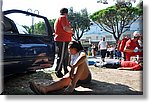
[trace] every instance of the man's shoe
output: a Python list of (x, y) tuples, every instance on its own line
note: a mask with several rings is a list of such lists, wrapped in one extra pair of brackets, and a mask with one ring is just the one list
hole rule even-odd
[(60, 72), (56, 72), (56, 76), (59, 78), (62, 78), (63, 76), (64, 75)]
[(68, 73), (70, 71), (66, 71), (65, 70), (64, 75)]

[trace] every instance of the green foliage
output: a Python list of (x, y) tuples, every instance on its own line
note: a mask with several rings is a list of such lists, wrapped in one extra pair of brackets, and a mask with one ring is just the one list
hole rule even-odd
[(53, 34), (54, 32), (54, 24), (56, 19), (50, 19), (49, 22), (51, 26), (52, 30)]
[[(87, 9), (83, 9), (79, 12), (74, 12), (72, 6), (69, 10), (68, 18), (71, 24), (71, 25), (73, 28), (75, 32), (74, 36), (72, 37), (76, 40), (80, 40), (80, 38), (84, 35), (82, 34), (90, 29), (90, 18), (89, 20)], [(46, 28), (44, 22), (39, 22), (35, 24), (34, 23), (34, 28), (33, 30), (32, 27), (32, 26), (28, 28), (28, 32), (31, 33), (33, 32), (34, 29), (34, 31), (34, 34), (38, 35), (45, 34), (46, 34)], [(52, 30), (53, 33), (54, 31), (54, 23), (56, 19), (50, 19), (49, 22), (51, 26)]]
[(45, 23), (44, 22), (40, 22), (34, 25), (34, 33), (37, 34), (41, 35), (42, 34), (46, 34), (45, 30), (46, 32), (45, 27)]
[(69, 10), (68, 16), (69, 22), (70, 20), (71, 25), (73, 28), (75, 32), (74, 36), (72, 37), (76, 40), (80, 40), (80, 38), (84, 35), (82, 34), (90, 29), (90, 18), (89, 20), (87, 9), (83, 9), (79, 12), (74, 12), (72, 6)]
[(126, 27), (130, 27), (130, 25), (134, 22), (143, 14), (143, 10), (137, 7), (132, 7), (132, 5), (130, 3), (126, 4), (119, 4), (119, 3), (115, 5), (102, 10), (100, 10), (96, 12), (91, 15), (90, 16), (91, 19), (96, 23), (100, 25), (101, 29), (102, 29), (111, 34), (113, 34), (113, 35), (116, 40), (116, 42), (118, 41), (122, 33), (126, 32), (129, 29), (126, 29)]
[[(40, 22), (34, 24), (34, 28), (33, 30), (31, 25), (30, 27), (25, 26), (25, 27), (28, 31), (30, 34), (43, 35), (47, 35), (45, 22), (40, 21)], [(49, 22), (51, 26), (52, 32), (54, 32), (54, 23), (56, 19), (50, 19)]]

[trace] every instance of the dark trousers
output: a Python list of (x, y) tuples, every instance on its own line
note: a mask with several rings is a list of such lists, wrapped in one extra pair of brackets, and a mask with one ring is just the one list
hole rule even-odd
[(121, 67), (121, 63), (119, 61), (117, 62), (109, 62), (105, 63), (102, 67), (111, 68), (117, 68)]
[(105, 58), (107, 51), (107, 49), (102, 49), (104, 50), (100, 50), (101, 56), (103, 58)]
[(68, 73), (68, 68), (67, 70), (68, 62), (69, 55), (68, 50), (68, 46), (69, 42), (60, 42), (56, 41), (55, 46), (56, 44), (56, 53), (54, 54), (58, 55), (56, 57), (56, 66), (55, 70), (58, 74), (61, 73), (62, 69), (63, 66), (64, 69), (64, 74)]

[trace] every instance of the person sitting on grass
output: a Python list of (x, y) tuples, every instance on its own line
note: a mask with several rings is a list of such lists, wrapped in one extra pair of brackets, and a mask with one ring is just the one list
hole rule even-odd
[(68, 73), (62, 77), (59, 81), (54, 82), (47, 86), (40, 85), (35, 83), (34, 81), (30, 82), (29, 82), (31, 90), (37, 94), (48, 94), (46, 93), (54, 91), (65, 88), (64, 92), (67, 93), (72, 93), (74, 90), (76, 86), (76, 84), (85, 84), (90, 82), (92, 78), (90, 70), (89, 70), (86, 58), (86, 53), (84, 51), (82, 46), (80, 42), (74, 41), (73, 41), (69, 43), (69, 47), (68, 47), (70, 54), (70, 56), (69, 61), (70, 65), (68, 65), (68, 69), (70, 69)]

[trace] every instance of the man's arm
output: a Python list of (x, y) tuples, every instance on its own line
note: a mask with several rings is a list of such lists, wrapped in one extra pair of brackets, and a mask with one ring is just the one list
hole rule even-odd
[(64, 30), (69, 33), (74, 34), (73, 28), (71, 26), (67, 18), (66, 17), (62, 17), (61, 20), (61, 24)]
[(132, 46), (131, 44), (131, 40), (128, 40), (126, 43), (124, 48), (124, 52), (134, 52), (134, 50), (132, 50), (131, 51), (130, 46)]
[(134, 52), (134, 50), (132, 50), (125, 46), (124, 51), (125, 52)]
[(100, 50), (100, 41), (98, 44), (98, 50)]
[(74, 34), (73, 28), (69, 26), (64, 26), (63, 29), (67, 32), (73, 34)]

